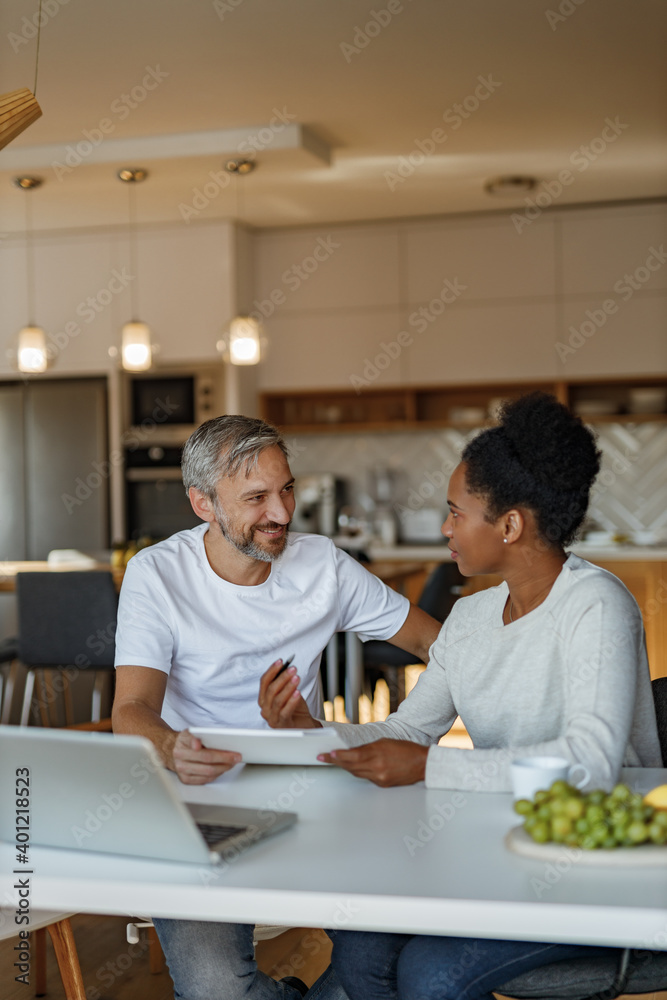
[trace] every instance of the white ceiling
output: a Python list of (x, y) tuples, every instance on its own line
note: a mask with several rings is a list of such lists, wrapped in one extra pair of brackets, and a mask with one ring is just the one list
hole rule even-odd
[[(136, 193), (140, 222), (179, 221), (198, 189), (207, 191), (191, 219), (237, 218), (256, 226), (286, 226), (525, 207), (523, 198), (495, 199), (484, 193), (484, 181), (499, 174), (530, 174), (549, 182), (568, 169), (571, 182), (554, 201), (560, 204), (658, 197), (667, 195), (667, 5), (661, 0), (266, 0), (44, 0), (37, 94), (44, 115), (0, 153), (0, 236), (23, 230), (25, 197), (10, 181), (21, 171), (41, 175), (46, 183), (33, 197), (35, 230), (123, 224), (127, 219), (127, 191), (114, 175), (120, 165), (147, 166), (151, 176)], [(3, 0), (0, 12), (0, 94), (34, 84), (36, 43), (32, 23), (39, 0)], [(210, 178), (248, 136), (258, 136), (257, 170), (220, 188)], [(85, 141), (86, 133), (102, 140), (78, 165), (66, 170), (66, 148)], [(330, 146), (330, 164), (303, 146), (303, 134)], [(426, 145), (436, 129), (435, 150), (419, 162), (418, 141)], [(165, 76), (150, 90), (141, 89), (149, 68)], [(469, 117), (442, 116), (468, 98)], [(493, 81), (485, 99), (474, 101), (480, 78)], [(291, 123), (288, 129), (268, 128), (278, 111)], [(604, 125), (607, 119), (621, 124), (614, 132)], [(590, 164), (577, 149), (588, 146)]]

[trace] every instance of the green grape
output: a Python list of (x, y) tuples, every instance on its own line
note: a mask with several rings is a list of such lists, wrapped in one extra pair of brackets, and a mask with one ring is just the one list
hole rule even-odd
[(599, 822), (592, 826), (590, 832), (590, 836), (598, 846), (600, 845), (605, 841), (609, 834), (609, 828), (605, 822)]
[(531, 831), (531, 835), (534, 841), (541, 843), (547, 842), (550, 838), (550, 834), (549, 823), (542, 821), (538, 821)]
[(572, 788), (565, 780), (560, 779), (553, 782), (550, 789), (552, 795), (563, 796), (567, 796), (571, 794)]
[(618, 802), (626, 802), (632, 795), (630, 788), (625, 784), (619, 783), (612, 789), (611, 798)]
[(615, 838), (612, 833), (609, 833), (601, 843), (600, 845), (602, 849), (610, 850), (611, 849), (615, 849), (617, 846), (617, 842)]
[(589, 830), (589, 822), (586, 817), (582, 817), (575, 821), (575, 831), (581, 835), (586, 835)]
[(567, 799), (566, 801), (564, 813), (571, 819), (576, 820), (582, 817), (585, 811), (585, 804), (581, 797)]
[(536, 815), (541, 819), (545, 821), (550, 821), (552, 815), (550, 803), (545, 802), (538, 806), (536, 811)]
[(563, 842), (568, 834), (572, 832), (572, 822), (568, 817), (561, 815), (557, 815), (552, 820), (551, 826), (553, 839), (559, 842)]
[(591, 804), (586, 809), (585, 816), (591, 825), (604, 821), (605, 816), (605, 812), (601, 805), (597, 804)]
[(527, 816), (532, 814), (534, 810), (533, 803), (527, 799), (520, 799), (514, 802), (514, 811), (520, 815), (523, 815)]
[(663, 844), (667, 843), (667, 828), (660, 825), (654, 820), (648, 824), (648, 834), (652, 843), (659, 844)]
[(645, 823), (637, 820), (634, 820), (629, 826), (627, 832), (627, 839), (633, 844), (638, 844), (644, 842), (648, 837), (648, 829)]
[(601, 805), (605, 801), (607, 793), (603, 790), (597, 789), (588, 793), (587, 798), (589, 804), (594, 805)]
[(657, 824), (663, 828), (663, 829), (667, 830), (667, 811), (661, 810), (656, 810), (653, 822)]
[(534, 796), (533, 800), (536, 805), (540, 805), (548, 801), (550, 797), (550, 792), (546, 790), (541, 789), (536, 792)]

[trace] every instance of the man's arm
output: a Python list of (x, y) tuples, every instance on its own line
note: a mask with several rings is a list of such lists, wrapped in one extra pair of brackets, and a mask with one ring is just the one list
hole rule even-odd
[(431, 646), (437, 637), (442, 627), (441, 623), (415, 605), (410, 605), (410, 609), (403, 625), (399, 631), (392, 637), (388, 641), (392, 644), (413, 654), (424, 663), (428, 663), (428, 654)]
[(241, 761), (241, 755), (237, 753), (203, 748), (200, 740), (190, 734), (188, 730), (177, 732), (167, 725), (160, 715), (167, 683), (167, 674), (159, 670), (140, 666), (122, 665), (116, 669), (116, 690), (112, 715), (113, 732), (139, 735), (151, 739), (166, 767), (175, 771), (182, 782), (188, 784), (206, 784)]

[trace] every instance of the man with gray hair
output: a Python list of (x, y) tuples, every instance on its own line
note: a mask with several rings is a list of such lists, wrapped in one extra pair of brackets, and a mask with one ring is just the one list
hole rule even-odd
[[(288, 653), (294, 653), (301, 681), (298, 691), (314, 718), (323, 714), (319, 670), (322, 652), (336, 631), (355, 631), (364, 639), (386, 639), (426, 662), (429, 649), (441, 625), (394, 592), (324, 536), (288, 532), (295, 505), (286, 445), (277, 430), (259, 419), (230, 415), (211, 419), (198, 428), (185, 444), (182, 466), (185, 487), (194, 511), (204, 522), (141, 551), (129, 562), (120, 596), (116, 642), (117, 683), (113, 714), (114, 732), (139, 734), (151, 739), (167, 766), (186, 784), (209, 783), (241, 760), (238, 753), (207, 749), (188, 731), (192, 726), (267, 728), (258, 704), (260, 682), (267, 669), (274, 671)], [(253, 926), (156, 919), (155, 924), (166, 954), (177, 995), (185, 1000), (296, 1000), (303, 992), (298, 980), (276, 982), (256, 970), (252, 948)], [(314, 999), (345, 997), (332, 972), (328, 969), (307, 994)]]

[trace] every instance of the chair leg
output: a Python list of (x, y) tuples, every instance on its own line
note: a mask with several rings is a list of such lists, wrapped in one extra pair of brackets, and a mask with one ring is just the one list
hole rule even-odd
[(34, 960), (34, 971), (35, 997), (41, 997), (45, 995), (47, 991), (46, 972), (46, 928), (43, 927), (33, 932)]
[(86, 995), (74, 939), (69, 919), (64, 919), (48, 926), (65, 992), (66, 1000), (86, 1000)]
[(0, 720), (2, 724), (9, 724), (11, 713), (14, 689), (18, 670), (18, 661), (14, 660), (11, 664), (7, 678), (4, 691), (4, 696), (2, 704), (2, 713)]
[(26, 677), (23, 702), (20, 720), (20, 726), (27, 726), (29, 722), (30, 711), (35, 681), (35, 670), (29, 670)]
[(165, 967), (165, 963), (164, 954), (155, 928), (152, 926), (147, 929), (149, 948), (149, 963), (150, 973), (154, 975), (162, 972)]
[(91, 722), (99, 722), (101, 718), (101, 703), (105, 677), (104, 673), (98, 672), (96, 675), (92, 696), (91, 717)]
[(68, 727), (74, 725), (74, 712), (70, 681), (64, 673), (61, 676), (63, 687), (63, 700), (65, 715), (65, 720)]

